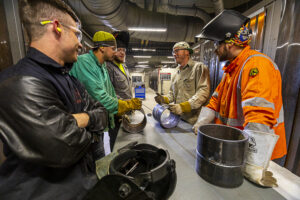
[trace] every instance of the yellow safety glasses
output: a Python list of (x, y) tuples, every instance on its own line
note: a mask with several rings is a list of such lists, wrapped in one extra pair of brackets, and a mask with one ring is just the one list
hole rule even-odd
[[(59, 22), (60, 25), (61, 23), (61, 25), (74, 31), (75, 34), (78, 39), (79, 42), (81, 42), (82, 38), (82, 32), (79, 28), (72, 26), (64, 24)], [(41, 21), (40, 23), (41, 25), (45, 25), (51, 23), (53, 23), (53, 21), (47, 20), (45, 21)]]

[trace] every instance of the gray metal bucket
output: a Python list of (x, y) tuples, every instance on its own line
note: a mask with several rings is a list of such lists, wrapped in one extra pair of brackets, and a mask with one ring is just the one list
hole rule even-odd
[[(169, 106), (167, 105), (163, 105), (157, 104), (153, 109), (152, 113), (155, 120), (156, 119), (158, 121), (163, 128), (171, 128), (176, 127), (180, 120), (180, 116), (174, 114), (168, 110)], [(169, 112), (167, 113), (166, 113), (167, 111)]]
[(248, 146), (248, 137), (246, 133), (239, 129), (223, 125), (211, 124), (199, 126), (197, 140), (197, 147), (196, 170), (199, 175), (204, 179), (209, 182), (215, 185), (228, 188), (232, 188), (240, 186), (243, 182), (242, 168), (244, 164), (246, 153)]

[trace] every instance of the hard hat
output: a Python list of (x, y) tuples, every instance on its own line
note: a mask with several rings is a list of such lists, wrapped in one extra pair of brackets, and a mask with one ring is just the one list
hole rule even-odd
[(175, 48), (179, 48), (188, 50), (190, 54), (193, 54), (193, 49), (191, 49), (189, 44), (187, 42), (183, 41), (179, 42), (178, 42), (173, 46), (173, 50)]
[(116, 46), (116, 40), (114, 36), (110, 33), (102, 31), (99, 31), (95, 33), (93, 37), (94, 47), (95, 48), (101, 47)]
[(224, 10), (218, 15), (209, 22), (206, 25), (201, 31), (200, 36), (200, 38), (205, 39), (216, 41), (223, 41), (234, 37), (238, 30), (250, 20), (249, 18), (236, 11), (232, 10)]

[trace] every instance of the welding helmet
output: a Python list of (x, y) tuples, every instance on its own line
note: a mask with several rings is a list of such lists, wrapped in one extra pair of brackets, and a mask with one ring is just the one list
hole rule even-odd
[(173, 192), (176, 186), (177, 178), (175, 168), (175, 161), (170, 158), (168, 151), (161, 149), (149, 144), (137, 144), (129, 150), (121, 153), (112, 160), (110, 164), (109, 170), (109, 174), (113, 175), (113, 174), (121, 176), (131, 181), (147, 194), (150, 199), (168, 199)]
[(224, 10), (218, 15), (205, 25), (205, 26), (201, 31), (200, 35), (198, 36), (202, 39), (204, 39), (216, 41), (222, 41), (227, 40), (235, 36), (235, 35), (240, 28), (248, 23), (250, 19), (247, 17), (236, 11), (232, 10)]

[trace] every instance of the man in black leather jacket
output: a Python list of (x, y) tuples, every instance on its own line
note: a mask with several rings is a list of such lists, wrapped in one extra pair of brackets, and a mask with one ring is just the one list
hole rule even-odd
[(57, 200), (82, 199), (85, 195), (97, 182), (94, 163), (96, 159), (103, 155), (103, 144), (101, 135), (107, 124), (107, 112), (99, 102), (92, 99), (82, 85), (73, 77), (68, 74), (70, 64), (77, 60), (78, 51), (81, 46), (80, 40), (82, 36), (79, 26), (80, 22), (72, 10), (60, 0), (51, 0), (47, 1), (37, 0), (22, 0), (19, 4), (22, 21), (30, 39), (30, 45), (26, 57), (22, 59), (15, 65), (0, 73), (0, 138), (4, 144), (5, 161), (0, 167), (0, 199), (6, 200), (15, 199), (53, 199)]

